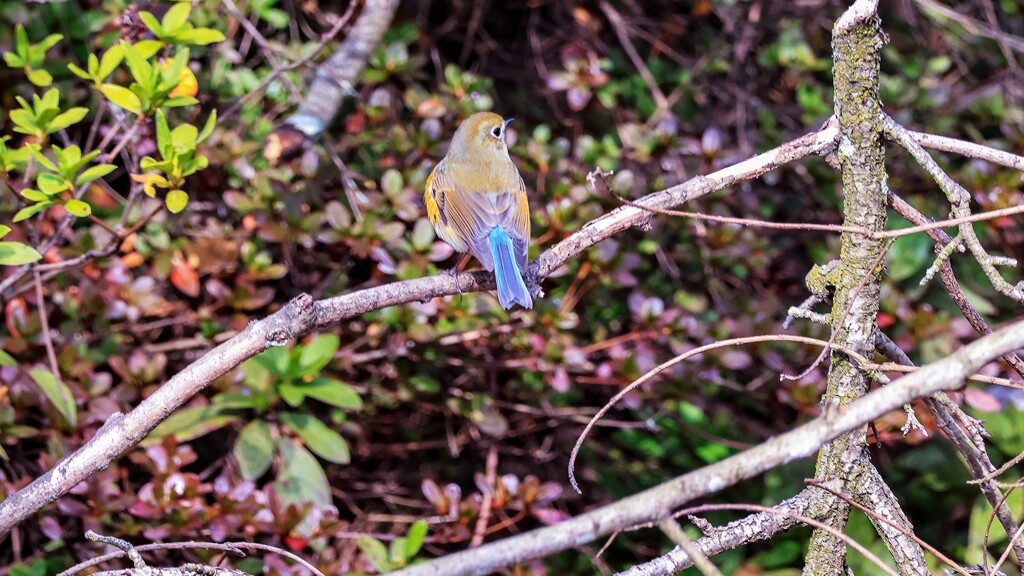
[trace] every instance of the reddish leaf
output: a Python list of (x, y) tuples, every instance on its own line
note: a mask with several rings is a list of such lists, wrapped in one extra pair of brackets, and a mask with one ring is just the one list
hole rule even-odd
[(172, 261), (169, 278), (173, 286), (186, 295), (194, 298), (198, 296), (200, 292), (200, 285), (198, 275), (195, 269), (182, 259), (175, 258)]

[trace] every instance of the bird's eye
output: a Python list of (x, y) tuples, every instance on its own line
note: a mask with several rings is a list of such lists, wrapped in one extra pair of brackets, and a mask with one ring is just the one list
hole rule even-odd
[(502, 128), (501, 126), (497, 126), (493, 128), (491, 132), (494, 137), (499, 138), (501, 137), (502, 133)]

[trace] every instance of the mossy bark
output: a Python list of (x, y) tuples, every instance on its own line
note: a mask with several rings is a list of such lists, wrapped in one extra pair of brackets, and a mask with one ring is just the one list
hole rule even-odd
[[(885, 169), (882, 142), (882, 120), (879, 97), (879, 73), (882, 36), (878, 16), (873, 14), (843, 29), (837, 25), (833, 35), (835, 108), (841, 134), (838, 150), (844, 196), (844, 225), (882, 231), (886, 221)], [(832, 316), (836, 342), (868, 357), (872, 356), (880, 289), (880, 265), (884, 242), (852, 234), (842, 234), (840, 260), (829, 276), (834, 290)], [(836, 478), (844, 482), (844, 494), (860, 494), (863, 487), (852, 485), (865, 476), (854, 472), (866, 460), (865, 427), (837, 438), (823, 447), (817, 461), (816, 476), (823, 479)], [(870, 378), (846, 354), (833, 351), (827, 389), (822, 401), (824, 411), (836, 410), (865, 394)], [(812, 534), (803, 574), (816, 576), (844, 574), (846, 545), (839, 539), (819, 529)], [(850, 505), (833, 499), (826, 523), (840, 531), (845, 529)]]

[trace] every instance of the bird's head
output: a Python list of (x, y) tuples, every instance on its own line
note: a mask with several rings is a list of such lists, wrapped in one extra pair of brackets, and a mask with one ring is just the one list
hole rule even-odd
[(476, 157), (493, 154), (499, 157), (508, 158), (508, 152), (505, 140), (506, 127), (513, 119), (505, 119), (497, 114), (489, 112), (480, 112), (472, 115), (463, 121), (453, 137), (448, 155)]

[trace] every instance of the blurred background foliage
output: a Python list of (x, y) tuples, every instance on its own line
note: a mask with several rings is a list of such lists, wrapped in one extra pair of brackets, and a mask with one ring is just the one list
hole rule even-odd
[[(626, 198), (635, 198), (738, 161), (821, 126), (832, 109), (830, 29), (843, 3), (711, 0), (404, 1), (384, 41), (371, 57), (358, 91), (318, 146), (291, 164), (270, 167), (260, 154), (263, 139), (297, 102), (280, 78), (228, 115), (224, 112), (273, 71), (267, 55), (288, 63), (319, 49), (318, 38), (348, 6), (338, 1), (247, 0), (238, 5), (267, 41), (256, 42), (218, 0), (202, 1), (189, 16), (193, 25), (222, 31), (227, 40), (191, 50), (199, 105), (175, 111), (175, 119), (201, 126), (213, 109), (220, 111), (215, 130), (198, 148), (210, 165), (187, 180), (188, 207), (178, 215), (162, 210), (115, 253), (48, 279), (42, 304), (29, 289), (6, 299), (0, 346), (15, 362), (0, 368), (0, 497), (23, 486), (83, 443), (115, 412), (126, 412), (189, 362), (302, 291), (321, 297), (446, 270), (458, 260), (430, 228), (419, 197), (426, 177), (461, 118), (480, 109), (515, 117), (510, 148), (530, 190), (534, 235), (531, 258)], [(578, 469), (585, 495), (570, 492), (565, 469), (568, 453), (587, 418), (625, 384), (679, 352), (719, 339), (779, 332), (788, 307), (805, 299), (804, 274), (838, 254), (837, 236), (752, 229), (658, 216), (649, 231), (630, 230), (587, 251), (546, 280), (535, 310), (504, 312), (490, 294), (471, 294), (381, 310), (245, 363), (173, 415), (138, 448), (26, 522), (0, 544), (0, 574), (46, 576), (96, 553), (81, 537), (86, 529), (135, 541), (248, 539), (288, 547), (328, 573), (377, 573), (468, 546), (486, 493), (491, 503), (488, 540), (551, 523), (735, 453), (816, 416), (826, 374), (822, 368), (796, 383), (777, 378), (809, 366), (819, 351), (778, 343), (723, 350), (683, 363), (629, 398), (588, 438)], [(920, 0), (885, 4), (882, 95), (887, 113), (911, 127), (1022, 153), (1021, 4), (968, 0), (947, 7)], [(869, 437), (877, 463), (925, 540), (968, 563), (981, 561), (989, 511), (956, 454), (919, 409), (930, 435), (901, 436), (902, 414), (877, 420)], [(66, 102), (93, 110), (67, 137), (82, 142), (101, 96), (67, 70), (116, 43), (126, 0), (74, 0), (65, 3), (0, 3), (0, 49), (13, 49), (15, 24), (23, 24), (33, 42), (60, 32), (43, 65)], [(919, 234), (898, 240), (889, 255), (879, 324), (917, 362), (935, 361), (975, 336), (938, 284), (918, 285), (932, 259), (932, 242)], [(687, 210), (790, 222), (839, 223), (842, 217), (837, 175), (821, 161), (812, 159), (686, 205)], [(652, 529), (621, 534), (599, 555), (599, 545), (514, 568), (509, 574), (590, 574), (622, 569), (669, 550), (668, 540)], [(986, 422), (996, 463), (1024, 450), (1023, 398), (1005, 390), (974, 386), (955, 396)], [(725, 574), (798, 574), (808, 530), (795, 530), (715, 558)], [(979, 212), (1022, 201), (1019, 174), (940, 153), (939, 162), (973, 194)], [(814, 468), (805, 460), (720, 493), (713, 501), (773, 504), (797, 493)], [(889, 186), (928, 216), (944, 219), (948, 210), (934, 185), (899, 150), (890, 149)], [(1013, 303), (996, 295), (971, 260), (954, 258), (954, 268), (974, 304), (996, 324), (1018, 314)], [(73, 400), (74, 417), (30, 376), (47, 365), (38, 311), (45, 304), (63, 382)], [(118, 170), (85, 194), (98, 218), (116, 219), (123, 208), (109, 191), (130, 187), (121, 157)], [(102, 242), (103, 229), (83, 218), (66, 235), (50, 258), (69, 260)], [(998, 220), (980, 227), (992, 252), (1024, 258), (1018, 223)], [(13, 110), (16, 96), (40, 94), (20, 68), (0, 68), (0, 108)], [(305, 573), (273, 555), (231, 562), (254, 574)], [(663, 111), (620, 38), (628, 37), (671, 107)], [(849, 533), (884, 558), (886, 554), (865, 517), (855, 515)], [(6, 222), (21, 206), (18, 197), (3, 187), (0, 208)], [(144, 127), (132, 154), (153, 153), (155, 134)], [(995, 524), (987, 546), (998, 555), (1006, 539)], [(310, 68), (283, 72), (299, 86), (307, 85)], [(58, 215), (36, 221), (39, 234), (53, 233)], [(798, 323), (792, 331), (828, 338), (820, 327)], [(13, 135), (7, 113), (1, 115), (0, 134)], [(209, 562), (210, 553), (187, 552), (184, 558)], [(485, 462), (492, 449), (498, 462), (489, 475)], [(854, 572), (871, 573), (853, 553)], [(995, 363), (985, 373), (1007, 376)], [(1024, 510), (1018, 491), (1011, 509)], [(891, 213), (891, 227), (908, 225)], [(717, 524), (736, 516), (711, 514)]]

